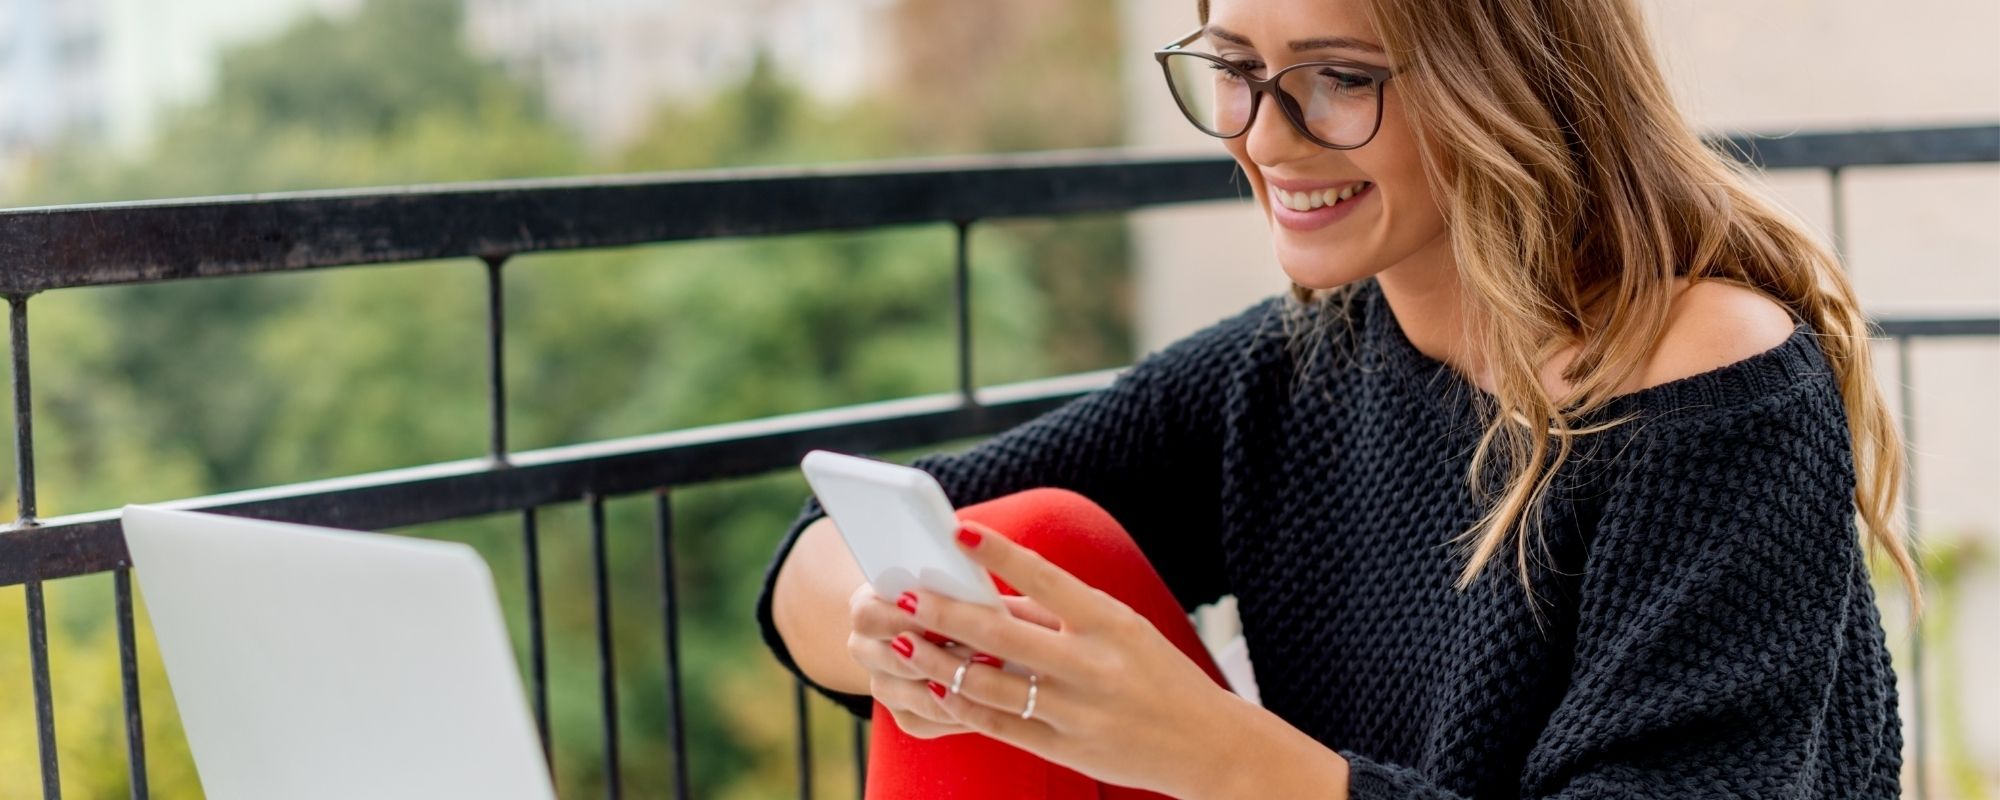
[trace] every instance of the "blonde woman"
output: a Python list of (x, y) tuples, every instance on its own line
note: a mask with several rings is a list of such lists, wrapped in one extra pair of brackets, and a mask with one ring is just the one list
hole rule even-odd
[[(759, 620), (780, 662), (873, 723), (869, 797), (894, 797), (1896, 797), (1901, 741), (1893, 677), (1863, 559), (1869, 541), (1914, 582), (1896, 524), (1901, 445), (1873, 381), (1863, 317), (1834, 257), (1689, 131), (1672, 104), (1632, 0), (1206, 0), (1195, 32), (1155, 54), (1183, 111), (1239, 161), (1294, 287), (1143, 359), (1110, 386), (965, 452), (920, 458), (961, 507), (961, 547), (1014, 594), (1001, 612), (927, 593), (875, 598), (812, 501), (778, 550), (759, 604)], [(1237, 596), (1263, 705), (1231, 694), (1182, 612), (1226, 594)]]

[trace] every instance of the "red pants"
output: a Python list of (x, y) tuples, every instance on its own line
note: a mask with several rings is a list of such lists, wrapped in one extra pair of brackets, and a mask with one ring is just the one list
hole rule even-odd
[[(1228, 686), (1175, 598), (1121, 525), (1103, 509), (1078, 493), (1056, 489), (1033, 489), (958, 510), (958, 518), (983, 523), (1135, 609), (1220, 685)], [(927, 740), (912, 738), (897, 726), (891, 713), (878, 702), (873, 710), (866, 794), (867, 800), (1001, 800), (1077, 800), (1159, 798), (1159, 794), (1100, 783), (1007, 744), (973, 732)], [(999, 581), (1002, 594), (1018, 594)]]

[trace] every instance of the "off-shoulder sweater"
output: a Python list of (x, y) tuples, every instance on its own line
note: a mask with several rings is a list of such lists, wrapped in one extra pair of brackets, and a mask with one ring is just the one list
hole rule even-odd
[[(1578, 439), (1578, 451), (1555, 473), (1530, 563), (1531, 600), (1506, 549), (1463, 591), (1453, 585), (1466, 561), (1460, 537), (1483, 511), (1466, 478), (1490, 396), (1408, 341), (1374, 279), (1316, 310), (1280, 294), (1146, 356), (1107, 386), (967, 450), (918, 458), (959, 507), (1040, 485), (1068, 488), (1095, 500), (1125, 526), (1185, 609), (1235, 595), (1264, 706), (1351, 762), (1353, 798), (1897, 797), (1901, 738), (1893, 673), (1855, 526), (1853, 465), (1843, 400), (1811, 326), (1801, 319), (1785, 343), (1736, 363), (1620, 396), (1588, 419), (1630, 421)], [(804, 678), (772, 624), (770, 602), (777, 570), (803, 528), (824, 513), (810, 497), (771, 560), (756, 613), (767, 643), (783, 666)], [(813, 686), (857, 714), (870, 714), (870, 699)]]

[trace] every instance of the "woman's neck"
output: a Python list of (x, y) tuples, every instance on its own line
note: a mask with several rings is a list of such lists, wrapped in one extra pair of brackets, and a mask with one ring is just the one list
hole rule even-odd
[(1408, 340), (1420, 353), (1449, 365), (1485, 391), (1492, 392), (1491, 383), (1485, 379), (1484, 358), (1469, 348), (1461, 285), (1454, 263), (1449, 259), (1448, 242), (1440, 238), (1446, 252), (1440, 258), (1431, 247), (1375, 275), (1384, 297)]

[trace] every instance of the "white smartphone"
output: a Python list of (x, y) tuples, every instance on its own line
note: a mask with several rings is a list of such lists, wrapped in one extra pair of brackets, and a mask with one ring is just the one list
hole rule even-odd
[(811, 488), (836, 525), (864, 575), (880, 597), (891, 599), (910, 589), (919, 587), (967, 602), (1002, 607), (1001, 597), (987, 572), (960, 552), (953, 541), (958, 523), (952, 505), (935, 479), (922, 470), (893, 463), (816, 449), (805, 456), (800, 464)]

